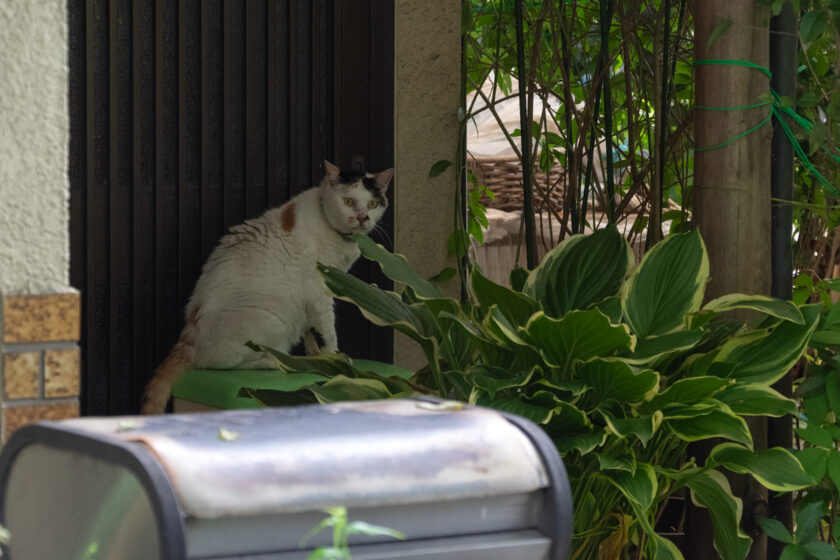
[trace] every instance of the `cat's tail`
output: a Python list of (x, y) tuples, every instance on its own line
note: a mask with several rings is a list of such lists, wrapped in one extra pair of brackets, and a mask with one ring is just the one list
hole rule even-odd
[(182, 339), (173, 348), (168, 355), (156, 369), (153, 376), (146, 386), (144, 401), (141, 408), (141, 414), (162, 414), (165, 410), (174, 383), (181, 374), (191, 368), (193, 360), (193, 350), (191, 345)]

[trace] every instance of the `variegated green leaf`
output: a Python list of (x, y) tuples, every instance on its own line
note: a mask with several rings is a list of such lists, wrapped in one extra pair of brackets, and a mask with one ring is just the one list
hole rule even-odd
[(619, 418), (614, 416), (608, 412), (602, 410), (600, 412), (610, 432), (619, 437), (625, 437), (634, 436), (641, 442), (642, 446), (646, 446), (662, 422), (663, 416), (661, 411), (657, 411), (650, 415), (638, 417), (624, 418)]
[(605, 473), (608, 480), (634, 505), (647, 516), (656, 498), (658, 491), (658, 484), (655, 472), (651, 465), (638, 462), (634, 473), (623, 471)]
[(482, 365), (477, 365), (469, 370), (468, 375), (474, 385), (479, 389), (486, 392), (490, 398), (495, 398), (497, 392), (506, 389), (523, 386), (530, 381), (535, 372), (541, 371), (539, 367), (534, 367), (527, 371), (513, 372), (502, 368)]
[(778, 447), (765, 450), (752, 451), (734, 443), (722, 443), (714, 448), (711, 452), (709, 458), (716, 463), (722, 465), (731, 471), (740, 474), (748, 474), (754, 477), (757, 481), (770, 490), (780, 492), (789, 492), (807, 487), (816, 482), (809, 476), (795, 456), (789, 451)]
[(586, 395), (585, 400), (592, 409), (607, 400), (613, 400), (623, 403), (634, 403), (649, 400), (658, 392), (659, 384), (659, 374), (649, 369), (636, 372), (628, 363), (617, 360), (610, 360), (599, 358), (593, 358), (577, 365), (575, 379), (581, 381), (593, 389)]
[(478, 269), (473, 269), (471, 276), (471, 286), (473, 294), (481, 306), (487, 308), (496, 305), (504, 316), (515, 326), (524, 326), (532, 315), (540, 309), (535, 301), (526, 295), (497, 284), (483, 276)]
[(678, 412), (669, 408), (663, 409), (664, 421), (679, 438), (688, 442), (698, 441), (713, 438), (723, 438), (738, 442), (752, 448), (753, 442), (748, 428), (744, 420), (730, 411), (722, 402), (719, 407), (706, 408), (702, 414), (692, 416), (676, 417), (677, 414), (685, 415), (690, 413), (693, 407), (682, 407)]
[(683, 379), (676, 381), (654, 397), (649, 403), (642, 406), (642, 411), (660, 410), (669, 405), (677, 404), (690, 405), (698, 402), (717, 393), (732, 382), (730, 380), (713, 377), (704, 376)]
[(632, 349), (635, 341), (625, 325), (612, 325), (607, 317), (597, 310), (570, 311), (562, 319), (553, 319), (542, 313), (535, 314), (526, 326), (525, 330), (530, 339), (536, 344), (549, 364), (567, 370), (573, 361), (608, 356), (620, 350)]
[(692, 502), (697, 506), (706, 508), (710, 515), (714, 530), (714, 545), (723, 560), (743, 560), (749, 551), (752, 541), (739, 527), (743, 508), (741, 500), (732, 494), (731, 487), (723, 474), (715, 470), (702, 471), (698, 469), (691, 469), (672, 474), (672, 477), (681, 482), (690, 489)]
[(805, 324), (803, 316), (795, 304), (789, 301), (761, 295), (749, 295), (736, 293), (726, 295), (715, 299), (707, 303), (701, 310), (715, 314), (738, 309), (751, 309), (788, 321), (799, 324)]
[(786, 374), (804, 353), (811, 335), (816, 327), (820, 314), (820, 304), (801, 307), (806, 324), (802, 325), (791, 322), (782, 322), (767, 335), (760, 332), (737, 336), (725, 343), (709, 368), (709, 373), (714, 375), (726, 371), (732, 377), (744, 383), (753, 383), (772, 384)]
[(568, 403), (562, 403), (554, 409), (554, 415), (544, 427), (549, 436), (554, 442), (561, 455), (575, 449), (583, 455), (588, 453), (605, 442), (608, 434), (605, 430), (594, 425), (583, 411)]
[(323, 404), (332, 402), (387, 399), (391, 396), (385, 384), (375, 379), (351, 378), (343, 376), (338, 376), (331, 379), (322, 385), (312, 385), (305, 388), (315, 395), (319, 403)]
[(527, 402), (519, 398), (510, 398), (506, 397), (492, 398), (482, 393), (477, 395), (473, 404), (520, 415), (538, 424), (542, 424), (549, 421), (554, 413), (552, 409)]
[(320, 264), (318, 268), (329, 291), (336, 297), (356, 305), (367, 319), (379, 326), (392, 326), (419, 342), (431, 337), (428, 327), (423, 323), (406, 303), (396, 294), (382, 290), (363, 281), (337, 268)]
[(623, 314), (633, 332), (641, 339), (653, 335), (661, 335), (675, 330), (684, 324), (684, 317), (700, 308), (709, 272), (709, 265), (706, 250), (699, 233), (695, 231), (690, 233), (672, 235), (652, 248), (625, 283), (621, 292)]
[(629, 452), (615, 454), (611, 454), (604, 452), (595, 454), (598, 460), (601, 471), (610, 470), (620, 470), (629, 473), (631, 476), (635, 474), (636, 466), (636, 459), (634, 454)]
[(546, 314), (552, 317), (559, 317), (574, 309), (583, 309), (596, 302), (617, 294), (625, 277), (635, 261), (631, 248), (614, 225), (585, 236), (580, 235), (570, 237), (554, 248), (544, 257), (540, 265), (530, 273), (523, 291), (539, 303)]
[(353, 240), (357, 243), (364, 257), (378, 263), (383, 273), (392, 280), (410, 286), (414, 291), (416, 295), (422, 298), (439, 298), (443, 295), (439, 288), (415, 272), (408, 263), (407, 259), (403, 255), (390, 252), (381, 245), (376, 243), (366, 235), (358, 233), (352, 236)]
[(693, 347), (702, 339), (703, 332), (699, 330), (687, 330), (685, 331), (677, 331), (657, 336), (649, 336), (638, 341), (634, 351), (625, 358), (628, 361), (635, 364), (648, 364), (661, 357), (670, 354), (683, 351)]
[(763, 384), (753, 383), (736, 383), (725, 388), (715, 395), (715, 399), (724, 403), (737, 414), (746, 415), (754, 415), (778, 417), (788, 414), (796, 414), (797, 410), (796, 402), (784, 396), (773, 389)]

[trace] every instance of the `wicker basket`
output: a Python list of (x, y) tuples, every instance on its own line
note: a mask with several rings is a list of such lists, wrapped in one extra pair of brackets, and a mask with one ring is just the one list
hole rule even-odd
[[(479, 184), (485, 185), (495, 196), (494, 201), (482, 196), (481, 203), (487, 207), (507, 211), (520, 212), (523, 207), (522, 170), (521, 162), (516, 155), (505, 156), (483, 157), (477, 158), (469, 156), (467, 160), (468, 169), (474, 173)], [(558, 166), (547, 175), (538, 170), (534, 171), (534, 196), (533, 201), (535, 212), (552, 211), (561, 211), (563, 204), (563, 186), (565, 175), (564, 170)]]

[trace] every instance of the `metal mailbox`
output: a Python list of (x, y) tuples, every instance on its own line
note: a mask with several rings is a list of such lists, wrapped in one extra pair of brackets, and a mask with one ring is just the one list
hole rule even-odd
[[(387, 537), (361, 537), (349, 540), (354, 559), (551, 560), (567, 558), (572, 532), (571, 493), (564, 467), (551, 441), (538, 426), (519, 417), (487, 409), (424, 400), (402, 399), (283, 408), (139, 417), (84, 418), (26, 426), (15, 433), (0, 454), (0, 521), (10, 529), (13, 541), (5, 551), (14, 560), (43, 559), (227, 559), (238, 558), (305, 559), (309, 551), (300, 548), (300, 539), (324, 518), (324, 507), (347, 506), (350, 518), (403, 531), (407, 538), (401, 542)], [(328, 545), (332, 536), (325, 530), (306, 546)]]

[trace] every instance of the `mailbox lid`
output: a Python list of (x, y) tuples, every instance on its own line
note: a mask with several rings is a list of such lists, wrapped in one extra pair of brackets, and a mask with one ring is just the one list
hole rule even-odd
[(170, 479), (184, 514), (198, 519), (313, 510), (340, 504), (351, 507), (417, 503), (532, 492), (549, 485), (544, 463), (526, 435), (502, 415), (489, 409), (459, 406), (404, 399), (337, 403), (327, 405), (143, 417), (73, 419), (61, 424), (143, 444), (156, 455)]

